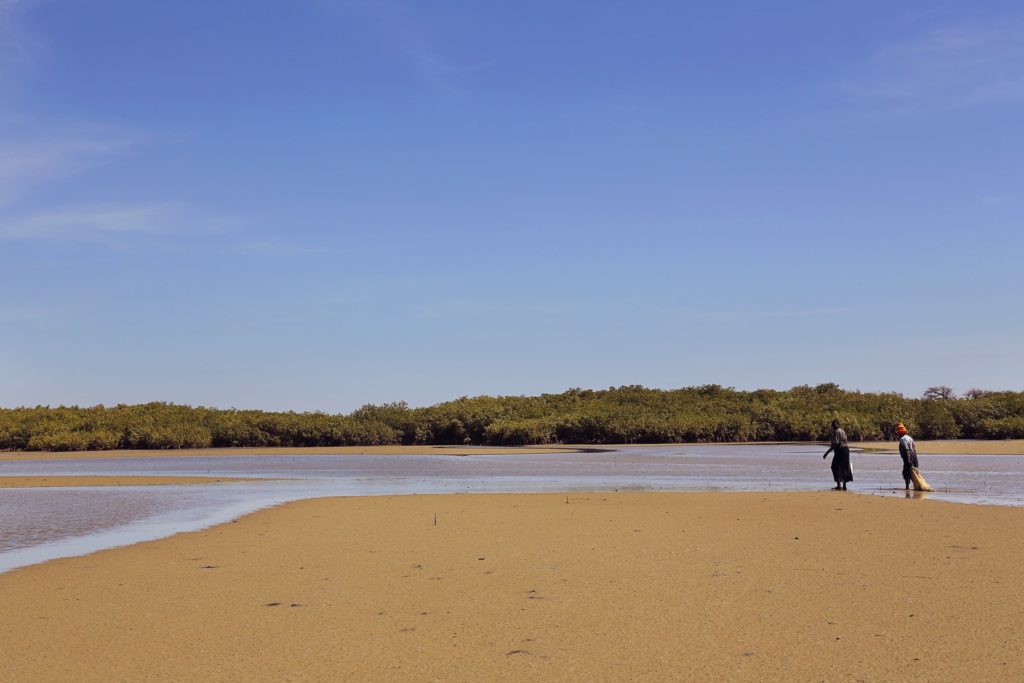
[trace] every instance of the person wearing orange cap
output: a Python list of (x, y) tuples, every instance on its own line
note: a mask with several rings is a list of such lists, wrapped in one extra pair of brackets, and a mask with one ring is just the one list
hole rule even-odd
[(909, 491), (911, 484), (911, 476), (912, 468), (920, 467), (917, 455), (915, 443), (904, 424), (901, 421), (897, 426), (896, 431), (899, 441), (899, 448), (900, 456), (903, 462), (902, 475), (905, 482), (905, 489)]
[(823, 460), (830, 452), (834, 452), (831, 468), (836, 485), (834, 491), (846, 491), (848, 482), (853, 481), (853, 476), (850, 458), (850, 450), (848, 446), (848, 439), (838, 420), (834, 419), (831, 424), (833, 431), (830, 440), (830, 446), (823, 456)]

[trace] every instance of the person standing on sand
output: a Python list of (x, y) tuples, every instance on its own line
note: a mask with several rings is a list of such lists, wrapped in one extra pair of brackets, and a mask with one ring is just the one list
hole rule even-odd
[(831, 468), (836, 485), (834, 491), (847, 491), (847, 483), (853, 481), (850, 453), (847, 435), (840, 425), (839, 421), (834, 419), (831, 424), (833, 430), (830, 440), (830, 446), (823, 456), (824, 460), (830, 452), (834, 453)]
[(917, 455), (915, 443), (904, 424), (901, 421), (896, 428), (896, 432), (899, 438), (899, 452), (903, 463), (902, 472), (906, 490), (910, 490), (912, 469), (919, 467), (919, 463)]

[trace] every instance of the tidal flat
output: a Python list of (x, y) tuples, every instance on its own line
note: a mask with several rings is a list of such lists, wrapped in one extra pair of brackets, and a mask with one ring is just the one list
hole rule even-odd
[(831, 492), (823, 445), (779, 444), (766, 446), (637, 446), (591, 452), (491, 453), (466, 457), (430, 454), (208, 455), (80, 459), (48, 458), (3, 462), (4, 479), (59, 481), (58, 487), (0, 489), (0, 599), (7, 606), (0, 617), (5, 652), (0, 675), (5, 680), (209, 679), (516, 679), (531, 677), (616, 680), (679, 678), (878, 680), (1019, 680), (1024, 671), (1016, 621), (1024, 605), (1024, 583), (1016, 569), (1024, 547), (1024, 456), (922, 455), (922, 467), (936, 491), (926, 496), (902, 491), (897, 457), (889, 453), (854, 453), (854, 492)]
[[(88, 459), (35, 459), (1, 463), (2, 480), (19, 488), (0, 488), (0, 570), (201, 529), (257, 510), (295, 500), (333, 496), (600, 491), (820, 491), (831, 486), (827, 463), (819, 457), (825, 446), (810, 444), (758, 445), (633, 446), (584, 452), (528, 453), (492, 449), (466, 458), (428, 453), (312, 455), (174, 455)], [(966, 503), (1024, 505), (1024, 456), (923, 455), (923, 472), (936, 490), (927, 495), (930, 499)], [(893, 496), (916, 495), (904, 492), (897, 455), (881, 453), (855, 453), (853, 493)]]

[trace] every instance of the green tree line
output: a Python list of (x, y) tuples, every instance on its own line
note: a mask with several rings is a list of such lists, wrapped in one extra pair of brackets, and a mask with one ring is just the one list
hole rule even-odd
[(832, 419), (838, 418), (853, 441), (893, 440), (896, 423), (903, 422), (917, 439), (971, 438), (982, 439), (1024, 438), (1024, 392), (972, 390), (958, 398), (944, 387), (930, 388), (923, 398), (907, 398), (900, 394), (845, 391), (833, 383), (780, 390), (739, 391), (713, 384), (665, 391), (632, 385), (600, 390), (577, 389), (537, 396), (465, 397), (427, 407), (411, 408), (403, 402), (364, 406), (347, 415), (206, 408), (155, 402), (142, 405), (48, 407), (43, 406), (0, 409), (0, 449), (52, 451), (229, 447), (282, 447), (409, 444), (426, 445), (474, 444), (479, 445), (665, 443), (776, 441), (826, 441)]

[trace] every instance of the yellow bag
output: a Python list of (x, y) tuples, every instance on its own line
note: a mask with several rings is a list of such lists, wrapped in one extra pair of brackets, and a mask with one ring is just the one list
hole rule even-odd
[(911, 467), (910, 472), (910, 476), (915, 490), (920, 491), (933, 491), (932, 487), (927, 482), (922, 475), (917, 467)]

